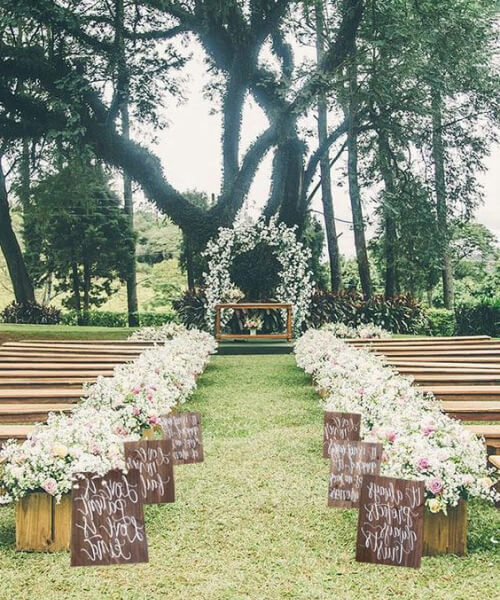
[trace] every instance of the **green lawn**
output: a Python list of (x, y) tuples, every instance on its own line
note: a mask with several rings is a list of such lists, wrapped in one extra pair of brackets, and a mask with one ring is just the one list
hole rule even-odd
[(485, 600), (495, 597), (499, 577), (500, 557), (495, 552), (494, 536), (498, 536), (499, 514), (492, 508), (473, 504), (469, 530), (470, 552), (467, 557), (424, 558), (421, 571), (356, 563), (353, 558), (356, 527), (356, 511), (328, 509), (326, 503), (328, 465), (320, 456), (322, 413), (307, 377), (295, 367), (293, 356), (216, 356), (202, 378), (188, 408), (202, 411), (206, 459), (203, 464), (181, 466), (176, 469), (176, 504), (145, 508), (151, 563), (138, 566), (70, 569), (68, 554), (49, 555), (16, 553), (13, 549), (14, 533), (13, 508), (0, 508), (0, 599), (5, 600), (41, 599), (192, 600), (368, 599)]

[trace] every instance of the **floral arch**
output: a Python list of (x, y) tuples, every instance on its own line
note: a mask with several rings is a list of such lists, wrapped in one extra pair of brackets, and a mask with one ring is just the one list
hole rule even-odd
[[(278, 284), (275, 290), (276, 300), (293, 304), (293, 329), (297, 333), (308, 314), (314, 285), (309, 267), (311, 252), (296, 238), (295, 227), (291, 228), (273, 218), (268, 223), (261, 219), (255, 223), (237, 223), (234, 228), (220, 228), (218, 237), (209, 242), (203, 254), (208, 261), (208, 270), (204, 275), (204, 283), (206, 288), (207, 316), (207, 324), (213, 330), (215, 323), (215, 306), (220, 303), (235, 301), (235, 287), (230, 274), (232, 261), (238, 254), (250, 251), (259, 243), (264, 243), (272, 249), (281, 267)], [(227, 323), (231, 316), (230, 311), (224, 311), (223, 316), (223, 324)]]

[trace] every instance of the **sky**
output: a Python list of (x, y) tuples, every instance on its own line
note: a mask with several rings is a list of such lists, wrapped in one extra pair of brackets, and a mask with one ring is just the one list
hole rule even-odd
[[(213, 104), (203, 96), (203, 87), (207, 80), (201, 54), (195, 52), (188, 68), (189, 76), (185, 88), (186, 101), (181, 104), (169, 103), (164, 113), (169, 126), (156, 134), (157, 140), (154, 149), (162, 161), (168, 181), (181, 191), (194, 189), (217, 195), (220, 187), (221, 167), (221, 122), (219, 113), (213, 114)], [(476, 212), (476, 219), (492, 230), (500, 241), (500, 144), (494, 148), (487, 160), (485, 173), (481, 175), (480, 180), (484, 187), (485, 203)], [(347, 256), (354, 256), (354, 242), (352, 229), (350, 225), (351, 215), (347, 187), (340, 166), (332, 172), (334, 204), (341, 252)], [(250, 191), (247, 207), (250, 214), (255, 216), (268, 198), (272, 157), (270, 153), (262, 163)], [(267, 125), (266, 117), (250, 97), (245, 106), (242, 131), (242, 149), (246, 148), (249, 144)], [(363, 199), (368, 220), (372, 221), (370, 211), (370, 190), (363, 190)], [(311, 209), (321, 211), (321, 195), (317, 194)], [(368, 238), (374, 232), (374, 224), (367, 226)]]

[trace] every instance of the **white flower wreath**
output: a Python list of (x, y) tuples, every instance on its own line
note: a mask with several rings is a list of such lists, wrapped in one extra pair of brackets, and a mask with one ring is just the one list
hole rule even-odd
[[(220, 228), (218, 237), (209, 242), (203, 254), (208, 260), (208, 272), (203, 274), (206, 291), (207, 324), (213, 330), (215, 322), (215, 308), (217, 304), (234, 301), (235, 284), (231, 281), (230, 266), (236, 255), (252, 250), (259, 243), (264, 243), (273, 250), (282, 268), (279, 274), (279, 282), (275, 291), (276, 300), (293, 304), (293, 325), (294, 333), (298, 333), (303, 322), (308, 315), (314, 286), (309, 265), (311, 253), (296, 237), (295, 228), (291, 228), (273, 218), (267, 224), (262, 218), (254, 224), (239, 223), (233, 228)], [(224, 311), (221, 316), (222, 325), (226, 324), (231, 317), (231, 311)]]

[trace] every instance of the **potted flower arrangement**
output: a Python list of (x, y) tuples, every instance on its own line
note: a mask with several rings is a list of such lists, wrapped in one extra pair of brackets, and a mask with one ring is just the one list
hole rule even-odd
[(403, 377), (377, 357), (364, 349), (350, 347), (330, 331), (309, 329), (295, 344), (296, 363), (313, 377), (316, 388), (322, 392), (322, 406), (328, 411), (362, 413), (361, 440), (382, 443), (384, 449), (381, 471), (383, 475), (423, 481), (425, 485), (424, 555), (451, 554), (466, 554), (467, 503), (468, 498), (480, 498), (494, 502), (500, 497), (495, 491), (492, 475), (486, 464), (486, 454), (484, 444), (458, 421), (451, 418), (442, 411), (438, 400), (431, 394), (426, 394), (414, 385), (411, 378)]
[(250, 316), (245, 319), (244, 324), (245, 329), (250, 330), (250, 334), (252, 335), (256, 335), (257, 331), (261, 328), (263, 323), (261, 317), (255, 316)]

